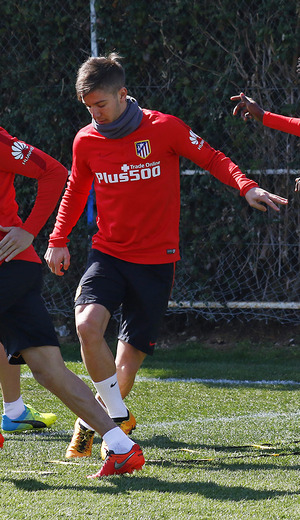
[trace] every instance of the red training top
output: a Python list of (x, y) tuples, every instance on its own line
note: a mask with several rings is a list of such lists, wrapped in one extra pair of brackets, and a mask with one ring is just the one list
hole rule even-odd
[(300, 136), (300, 119), (298, 118), (287, 117), (282, 115), (276, 114), (269, 112), (265, 112), (263, 118), (263, 124), (268, 127), (298, 136)]
[(49, 247), (65, 247), (68, 241), (67, 237), (83, 212), (93, 180), (96, 196), (98, 232), (93, 237), (92, 247), (115, 257), (135, 263), (154, 264), (173, 262), (179, 259), (180, 178), (179, 171), (179, 157), (184, 156), (212, 174), (222, 182), (240, 190), (241, 196), (257, 185), (254, 181), (247, 179), (237, 166), (221, 152), (215, 150), (178, 118), (158, 112), (144, 109), (141, 123), (137, 129), (129, 135), (119, 139), (109, 139), (98, 133), (91, 124), (81, 129), (74, 139), (72, 172), (60, 206), (55, 226), (49, 242)]
[[(0, 155), (1, 159), (0, 172), (0, 224), (4, 227), (21, 227), (30, 233), (36, 236), (54, 210), (66, 180), (67, 176), (67, 170), (57, 161), (45, 153), (34, 147), (23, 142), (12, 136), (4, 129), (0, 127)], [(35, 203), (30, 214), (24, 224), (18, 214), (18, 205), (15, 199), (15, 192), (14, 183), (15, 173), (28, 177), (37, 179), (38, 183), (38, 191)], [(27, 249), (15, 256), (13, 260), (23, 260), (42, 263), (31, 244)], [(0, 232), (0, 240), (4, 238), (5, 233)]]

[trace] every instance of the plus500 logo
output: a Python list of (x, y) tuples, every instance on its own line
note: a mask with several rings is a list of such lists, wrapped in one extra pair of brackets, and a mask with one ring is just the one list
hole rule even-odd
[(153, 167), (143, 168), (140, 170), (134, 169), (136, 170), (129, 170), (125, 172), (111, 174), (96, 172), (95, 174), (99, 183), (103, 182), (107, 184), (113, 183), (117, 183), (133, 181), (145, 180), (156, 177), (160, 176), (161, 173), (160, 166), (155, 166)]

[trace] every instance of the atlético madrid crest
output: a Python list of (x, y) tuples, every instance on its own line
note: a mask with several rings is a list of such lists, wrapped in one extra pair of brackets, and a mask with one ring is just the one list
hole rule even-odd
[(144, 159), (150, 155), (151, 151), (150, 142), (149, 140), (144, 140), (146, 141), (140, 141), (133, 143), (135, 144), (136, 154), (139, 157)]

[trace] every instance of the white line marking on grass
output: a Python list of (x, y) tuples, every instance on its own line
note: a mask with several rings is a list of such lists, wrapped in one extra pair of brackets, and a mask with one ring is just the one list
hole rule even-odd
[[(193, 383), (212, 384), (221, 385), (225, 384), (230, 385), (268, 385), (272, 386), (276, 385), (291, 386), (300, 386), (300, 382), (292, 380), (244, 380), (224, 379), (202, 378), (158, 378), (152, 377), (136, 376), (136, 382), (148, 382), (171, 383)], [(31, 372), (22, 373), (21, 377), (26, 378), (31, 378), (33, 377)], [(84, 375), (76, 374), (82, 379), (91, 380), (90, 376), (83, 374)]]
[(289, 413), (278, 413), (272, 412), (262, 413), (264, 412), (258, 413), (228, 417), (221, 416), (219, 417), (208, 417), (188, 419), (187, 420), (167, 421), (155, 423), (145, 424), (138, 424), (138, 428), (168, 428), (173, 426), (177, 426), (185, 424), (198, 424), (215, 423), (220, 422), (222, 423), (227, 422), (246, 421), (255, 419), (256, 420), (277, 419), (281, 417), (291, 419), (298, 418), (300, 415), (300, 410), (299, 412)]
[(253, 380), (255, 381), (247, 380), (239, 380), (223, 379), (219, 379), (193, 378), (161, 378), (141, 377), (137, 376), (136, 381), (169, 382), (200, 383), (207, 384), (205, 383), (216, 384), (243, 385), (283, 385), (300, 386), (300, 382), (295, 381), (291, 380)]

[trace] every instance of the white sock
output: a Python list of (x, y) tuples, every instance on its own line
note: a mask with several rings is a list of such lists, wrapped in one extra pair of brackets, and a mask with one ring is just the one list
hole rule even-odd
[(124, 418), (128, 416), (128, 411), (122, 399), (116, 374), (104, 380), (99, 382), (93, 382), (96, 389), (105, 405), (107, 409), (108, 415), (112, 418)]
[(108, 449), (113, 451), (117, 454), (123, 454), (129, 452), (134, 444), (134, 443), (119, 427), (115, 427), (103, 435), (103, 439), (106, 443), (108, 445)]
[(25, 406), (21, 395), (16, 401), (7, 403), (3, 401), (3, 409), (4, 415), (5, 415), (10, 419), (17, 419), (25, 410)]
[[(81, 418), (80, 419), (80, 424), (85, 427), (85, 428), (89, 430), (93, 430), (94, 432), (94, 429), (87, 423)], [(107, 414), (107, 410), (106, 407), (103, 405), (104, 404), (97, 399), (97, 395), (96, 393), (95, 398), (97, 402)]]

